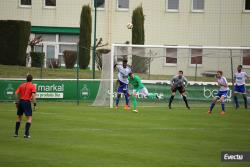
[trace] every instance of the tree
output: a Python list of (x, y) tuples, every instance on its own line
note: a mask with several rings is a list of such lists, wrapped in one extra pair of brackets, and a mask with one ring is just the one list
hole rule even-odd
[(34, 52), (35, 46), (39, 44), (41, 41), (42, 43), (42, 37), (40, 34), (39, 36), (32, 38), (34, 39), (29, 39), (28, 44), (30, 46), (31, 50), (31, 52)]
[(27, 57), (26, 63), (27, 65), (30, 60), (31, 57), (31, 66), (34, 67), (39, 67), (43, 66), (44, 62), (44, 60), (45, 54), (43, 53), (35, 53), (35, 46), (39, 44), (41, 41), (42, 43), (42, 36), (40, 35), (33, 38), (34, 39), (29, 39), (28, 44), (30, 46), (31, 50), (28, 56)]
[(109, 53), (110, 51), (110, 49), (107, 49), (101, 48), (108, 45), (108, 43), (103, 44), (103, 39), (101, 38), (97, 39), (96, 40), (96, 44), (95, 48), (97, 49), (96, 52), (96, 63), (98, 70), (99, 70), (101, 71), (103, 66), (102, 57), (103, 55)]
[[(143, 45), (145, 41), (144, 27), (144, 23), (145, 17), (144, 17), (142, 5), (141, 5), (134, 9), (132, 17), (132, 22), (133, 26), (132, 31), (132, 44), (139, 44)], [(147, 63), (148, 62), (147, 59), (137, 55), (133, 55), (132, 60), (132, 68), (134, 72), (142, 73), (147, 71), (148, 66)], [(135, 48), (138, 49), (143, 49), (142, 54), (144, 51), (144, 49), (142, 48)]]
[(91, 11), (91, 7), (88, 5), (84, 5), (82, 8), (81, 16), (80, 21), (80, 32), (79, 49), (79, 64), (80, 68), (85, 69), (88, 67), (90, 59), (91, 41), (92, 23)]
[(133, 26), (132, 31), (132, 44), (141, 44), (143, 45), (145, 41), (144, 26), (144, 22), (145, 18), (144, 17), (143, 10), (142, 6), (140, 6), (135, 9), (134, 9), (132, 17), (132, 22)]
[(25, 66), (26, 64), (26, 53), (29, 37), (30, 35), (31, 23), (27, 21), (15, 20), (0, 20), (0, 64), (11, 65), (18, 65)]

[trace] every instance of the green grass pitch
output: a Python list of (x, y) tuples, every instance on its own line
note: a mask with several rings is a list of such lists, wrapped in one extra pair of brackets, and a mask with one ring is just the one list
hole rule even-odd
[(236, 112), (233, 108), (228, 107), (226, 115), (220, 116), (220, 106), (215, 107), (213, 115), (208, 117), (207, 111), (208, 107), (193, 107), (189, 113), (182, 105), (173, 106), (172, 112), (165, 107), (144, 107), (140, 106), (139, 113), (126, 112), (122, 109), (115, 111), (115, 109), (91, 107), (85, 104), (81, 104), (77, 106), (73, 103), (59, 103), (61, 102), (49, 103), (38, 103), (38, 108), (33, 115), (33, 123), (31, 127), (31, 139), (23, 139), (24, 122), (20, 129), (20, 135), (17, 139), (13, 137), (15, 118), (15, 109), (13, 103), (0, 103), (0, 167), (15, 167), (19, 166), (32, 167), (168, 167), (206, 167), (233, 166), (237, 167), (244, 166), (250, 166), (250, 162), (246, 163), (228, 162), (221, 162), (220, 157), (221, 151), (250, 151), (250, 110), (241, 109)]

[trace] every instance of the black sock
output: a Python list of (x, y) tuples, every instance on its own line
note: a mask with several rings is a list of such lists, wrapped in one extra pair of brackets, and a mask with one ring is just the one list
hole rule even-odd
[(169, 102), (169, 106), (171, 106), (171, 104), (174, 98), (173, 94), (170, 98)]
[(239, 104), (237, 96), (234, 96), (235, 107), (238, 108), (239, 108)]
[(17, 136), (18, 134), (19, 129), (20, 125), (20, 122), (16, 122), (15, 133)]
[(246, 109), (247, 107), (247, 99), (246, 95), (243, 95), (244, 103)]
[(28, 136), (29, 136), (29, 131), (31, 124), (32, 123), (26, 122), (25, 129), (25, 135)]
[(183, 96), (183, 99), (186, 105), (186, 107), (189, 107), (188, 104), (186, 96)]

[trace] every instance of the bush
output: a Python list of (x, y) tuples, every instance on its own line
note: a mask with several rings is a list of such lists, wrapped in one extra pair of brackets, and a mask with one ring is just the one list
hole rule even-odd
[(44, 61), (45, 53), (41, 52), (32, 52), (30, 53), (31, 59), (31, 66), (34, 67), (42, 67), (44, 65)]
[(63, 55), (66, 68), (72, 69), (74, 66), (76, 62), (77, 58), (77, 53), (76, 51), (72, 51), (66, 50), (62, 53), (65, 55)]
[(9, 65), (18, 65), (25, 66), (26, 64), (26, 53), (29, 37), (30, 35), (31, 23), (26, 21), (14, 20), (0, 20), (0, 47), (1, 45), (0, 54), (0, 64)]

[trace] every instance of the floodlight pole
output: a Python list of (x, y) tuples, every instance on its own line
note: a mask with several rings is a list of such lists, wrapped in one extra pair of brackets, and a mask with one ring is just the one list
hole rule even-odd
[(230, 49), (230, 54), (231, 68), (231, 76), (232, 82), (232, 86), (235, 86), (233, 85), (234, 83), (234, 79), (233, 66), (233, 60), (232, 53), (232, 49)]
[(97, 0), (94, 0), (94, 39), (93, 44), (92, 59), (92, 65), (93, 75), (93, 79), (95, 79), (95, 66), (96, 52), (96, 24), (97, 16), (96, 18), (97, 14)]
[(197, 63), (196, 61), (195, 68), (195, 82), (197, 79)]
[(77, 43), (77, 91), (76, 89), (77, 97), (77, 106), (79, 106), (79, 43)]
[[(40, 79), (42, 79), (42, 75), (43, 71), (42, 72), (43, 68), (43, 65), (47, 62), (44, 61), (46, 60), (45, 55), (46, 54), (42, 54), (44, 55), (43, 60), (41, 55), (41, 61), (40, 59), (41, 63), (40, 74)], [(43, 42), (42, 45), (42, 53), (44, 53), (43, 50)], [(44, 62), (45, 62), (45, 63), (44, 63)]]
[(113, 99), (114, 101), (113, 96), (114, 87), (113, 83), (114, 84), (113, 80), (114, 76), (114, 44), (112, 44), (111, 47), (111, 53), (110, 57), (111, 55), (111, 59), (110, 62), (111, 60), (110, 67), (111, 71), (110, 72), (110, 108), (113, 108)]

